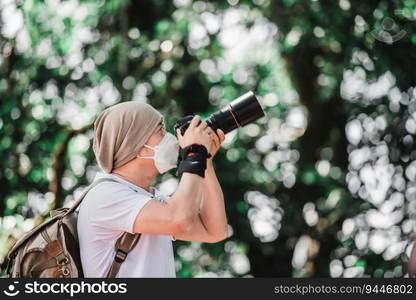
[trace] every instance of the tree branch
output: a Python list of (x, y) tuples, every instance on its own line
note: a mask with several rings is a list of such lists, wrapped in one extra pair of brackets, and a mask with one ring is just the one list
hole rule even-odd
[(84, 133), (89, 129), (93, 127), (93, 124), (90, 124), (76, 130), (72, 130), (68, 132), (63, 142), (57, 145), (53, 154), (52, 161), (52, 178), (49, 185), (49, 189), (54, 195), (54, 201), (50, 209), (52, 210), (57, 208), (62, 207), (64, 199), (63, 194), (63, 189), (61, 184), (61, 180), (63, 176), (64, 172), (66, 168), (65, 161), (65, 157), (70, 140), (76, 135)]

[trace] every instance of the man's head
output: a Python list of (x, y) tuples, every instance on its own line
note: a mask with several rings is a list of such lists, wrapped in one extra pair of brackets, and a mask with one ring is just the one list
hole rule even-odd
[(150, 171), (155, 171), (154, 160), (142, 159), (136, 156), (153, 156), (153, 150), (142, 146), (146, 144), (152, 147), (158, 145), (162, 139), (165, 133), (163, 126), (163, 116), (155, 109), (150, 105), (146, 103), (130, 102), (124, 102), (112, 106), (103, 111), (98, 117), (94, 124), (94, 135), (93, 148), (96, 159), (99, 165), (105, 172), (109, 173), (113, 170), (128, 163), (137, 165), (138, 168), (143, 167)]

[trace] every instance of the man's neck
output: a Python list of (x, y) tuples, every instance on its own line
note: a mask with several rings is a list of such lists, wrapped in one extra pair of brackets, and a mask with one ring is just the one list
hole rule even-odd
[(137, 186), (142, 188), (151, 193), (150, 189), (150, 185), (154, 180), (155, 178), (150, 176), (146, 176), (143, 174), (134, 174), (134, 176), (125, 171), (116, 171), (112, 170), (111, 174), (118, 176), (121, 178), (134, 184)]

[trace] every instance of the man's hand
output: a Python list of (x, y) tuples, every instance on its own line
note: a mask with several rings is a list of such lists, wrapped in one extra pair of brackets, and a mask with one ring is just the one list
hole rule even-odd
[(215, 133), (209, 126), (210, 131), (210, 135), (212, 139), (212, 144), (210, 149), (209, 152), (212, 155), (210, 159), (209, 157), (209, 160), (213, 160), (212, 159), (218, 151), (221, 146), (222, 142), (225, 140), (225, 136), (224, 132), (220, 129), (217, 129), (217, 133)]
[(182, 149), (190, 145), (195, 143), (204, 145), (208, 152), (213, 142), (211, 136), (216, 134), (211, 133), (210, 137), (210, 131), (213, 132), (206, 122), (200, 122), (200, 118), (197, 114), (192, 120), (189, 126), (183, 136), (178, 128), (176, 131), (179, 144)]

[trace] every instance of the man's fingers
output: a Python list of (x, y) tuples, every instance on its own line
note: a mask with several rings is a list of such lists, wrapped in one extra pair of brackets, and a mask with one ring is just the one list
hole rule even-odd
[(218, 136), (219, 136), (221, 144), (225, 139), (225, 135), (224, 132), (220, 129), (217, 129)]
[(208, 124), (205, 122), (201, 122), (198, 126), (201, 130), (206, 130), (204, 129), (208, 128)]
[(189, 128), (193, 128), (197, 126), (199, 121), (200, 121), (200, 117), (197, 115), (195, 115), (191, 121), (190, 126), (189, 124)]
[(215, 142), (216, 146), (218, 146), (220, 142), (220, 139), (218, 135), (211, 129), (211, 136)]
[(179, 128), (178, 129), (177, 127), (176, 132), (178, 136), (178, 139), (182, 138), (182, 136), (181, 132)]
[(211, 129), (213, 128), (209, 127), (207, 123), (203, 122), (204, 123), (205, 123), (203, 127), (202, 126), (202, 130), (203, 130), (212, 135), (216, 133)]
[(214, 141), (213, 141), (215, 145), (215, 148), (219, 148), (219, 142), (218, 138), (214, 138)]

